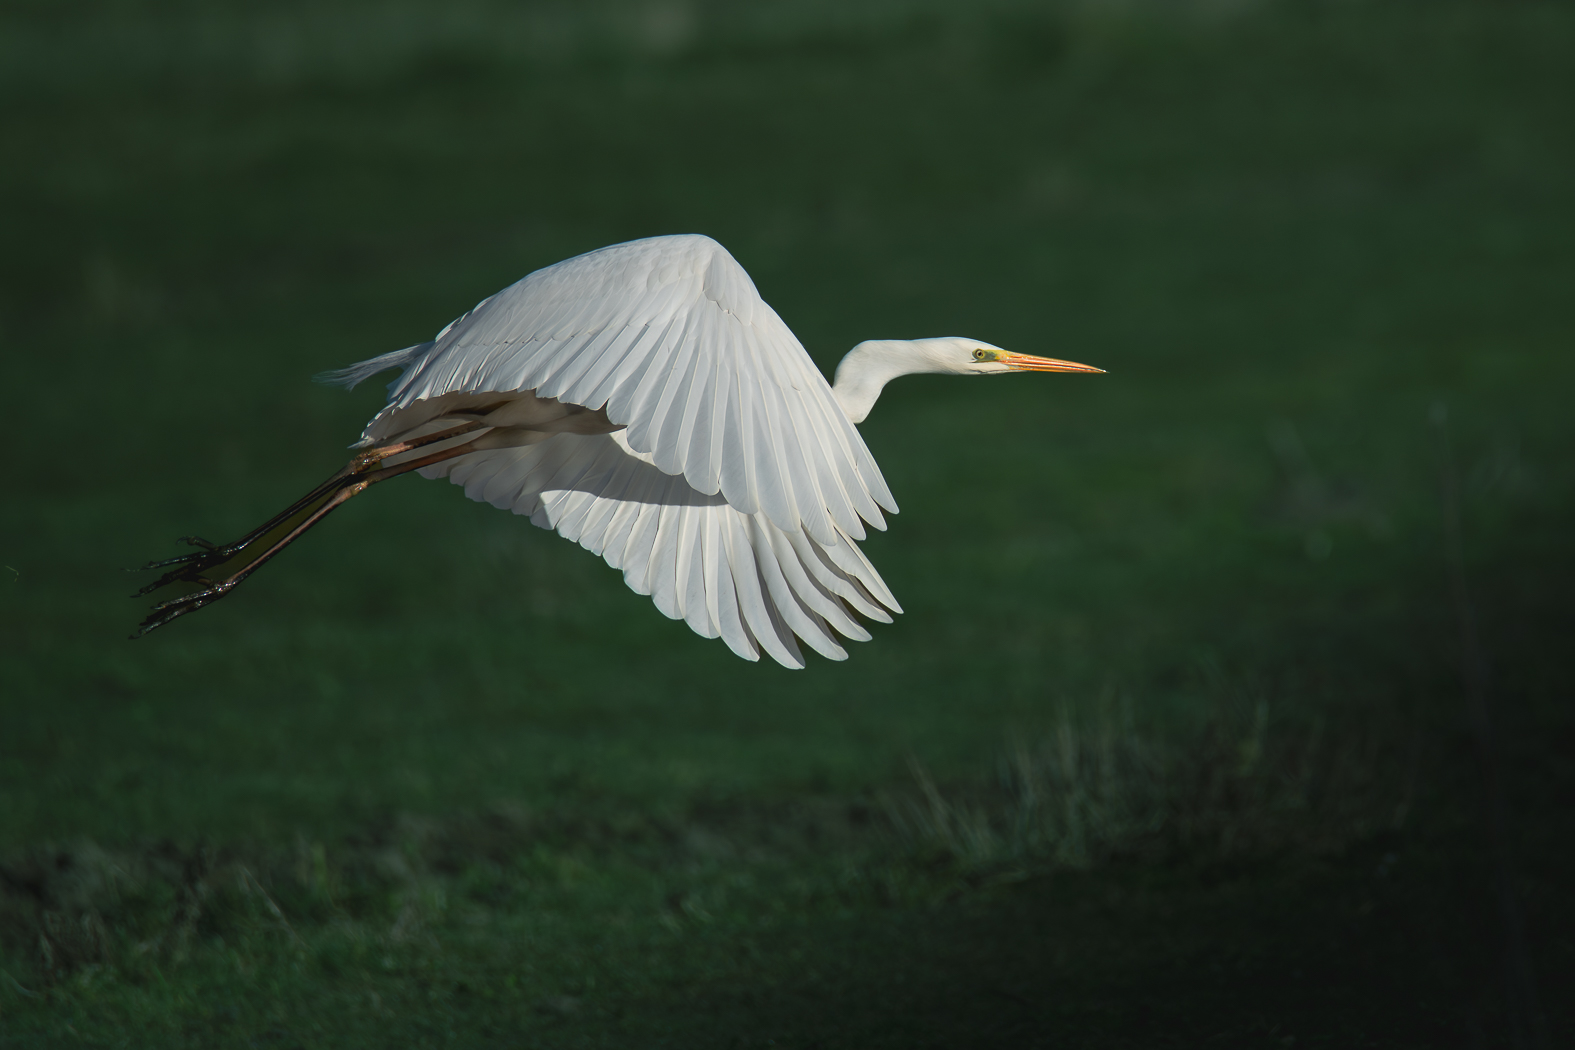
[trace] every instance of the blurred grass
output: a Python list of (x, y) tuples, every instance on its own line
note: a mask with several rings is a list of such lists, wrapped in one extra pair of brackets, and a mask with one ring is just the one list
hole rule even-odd
[[(278, 1040), (484, 1042), (497, 1029), (532, 1039), (720, 1042), (751, 1020), (806, 1041), (805, 1026), (783, 1005), (837, 983), (869, 993), (840, 1000), (851, 1046), (956, 1028), (880, 983), (907, 973), (911, 987), (941, 986), (1000, 915), (1025, 907), (1057, 930), (1080, 900), (1172, 900), (1174, 951), (1090, 930), (1089, 1001), (1121, 1003), (1129, 950), (1173, 969), (1177, 1029), (1196, 1032), (1230, 1012), (1181, 978), (1210, 923), (1185, 917), (1225, 906), (1229, 938), (1248, 943), (1250, 914), (1297, 916), (1307, 932), (1379, 854), (1417, 857), (1405, 915), (1461, 910), (1473, 867), (1428, 406), (1450, 404), (1466, 493), (1470, 553), (1502, 705), (1542, 967), (1565, 975), (1574, 19), (1559, 4), (12, 5), (0, 33), (0, 332), (22, 451), (0, 508), (0, 848), (16, 906), (0, 988), (0, 1038), (139, 1027), (173, 1046), (276, 1030)], [(904, 510), (867, 548), (908, 611), (840, 666), (751, 667), (663, 618), (585, 552), (441, 486), (402, 482), (349, 505), (241, 595), (135, 645), (121, 571), (169, 549), (169, 538), (238, 534), (341, 464), (377, 389), (347, 395), (305, 383), (315, 372), (426, 338), (470, 304), (541, 264), (618, 240), (665, 232), (708, 232), (728, 245), (826, 370), (863, 337), (973, 334), (992, 343), (1089, 361), (1109, 375), (964, 383), (925, 377), (895, 383), (863, 429)], [(988, 785), (1005, 737), (1054, 757), (1064, 720), (1094, 725), (1102, 696), (1124, 696), (1131, 727), (1118, 739), (1175, 756), (1182, 781), (1234, 769), (1240, 695), (1271, 700), (1275, 748), (1367, 756), (1356, 772), (1377, 786), (1318, 836), (1297, 820), (1254, 855), (1289, 850), (1304, 860), (1231, 882), (1214, 905), (1209, 880), (1148, 888), (1214, 852), (1143, 854), (1104, 882), (1040, 892), (1061, 842), (1004, 832), (1022, 802)], [(946, 806), (993, 827), (983, 868), (938, 829), (893, 831), (879, 797), (915, 799), (916, 761)], [(1492, 1046), (1494, 992), (1473, 966), (1413, 977), (1457, 1024), (1484, 1017)], [(1388, 763), (1420, 748), (1419, 811), (1401, 848), (1382, 827), (1406, 789)], [(486, 813), (536, 814), (509, 832), (501, 860), (467, 830)], [(1061, 973), (1022, 941), (969, 965)], [(112, 880), (72, 898), (72, 872), (130, 871), (130, 906)], [(314, 899), (336, 877), (372, 897), (341, 914)], [(410, 841), (415, 875), (377, 867), (383, 841)], [(1235, 801), (1209, 800), (1202, 820), (1259, 828)], [(930, 913), (959, 884), (985, 912)], [(1036, 765), (1039, 787), (1069, 797), (1064, 765)], [(713, 993), (734, 1005), (693, 1016), (672, 1004)], [(38, 935), (78, 954), (71, 967), (41, 959)], [(986, 882), (1029, 857), (1021, 892)], [(286, 937), (261, 896), (274, 893), (298, 933)], [(1450, 958), (1483, 955), (1465, 923)]]

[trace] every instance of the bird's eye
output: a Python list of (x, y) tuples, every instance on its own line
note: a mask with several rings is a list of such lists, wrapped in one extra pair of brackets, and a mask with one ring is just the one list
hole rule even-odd
[(984, 361), (988, 359), (989, 355), (987, 351), (983, 349), (975, 349), (973, 352), (973, 358), (977, 361)]

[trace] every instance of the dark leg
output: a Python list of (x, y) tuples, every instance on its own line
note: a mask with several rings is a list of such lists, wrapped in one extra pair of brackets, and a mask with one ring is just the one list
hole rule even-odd
[[(149, 563), (141, 568), (145, 571), (189, 562), (214, 565), (213, 556), (218, 555), (223, 560), (238, 554), (258, 539), (275, 530), (280, 525), (334, 492), (354, 476), (366, 474), (384, 460), (437, 442), (462, 435), (480, 428), (483, 424), (471, 422), (415, 439), (370, 449), (357, 455), (343, 468), (290, 506), (237, 541), (220, 546), (195, 536), (180, 537), (180, 541), (203, 550)], [(146, 594), (180, 577), (176, 572), (139, 590), (138, 594)]]
[(139, 637), (176, 618), (222, 598), (257, 568), (344, 502), (378, 482), (476, 450), (469, 442), (390, 467), (377, 466), (388, 458), (483, 428), (482, 424), (473, 422), (409, 441), (371, 449), (354, 457), (346, 467), (240, 540), (220, 546), (193, 536), (182, 540), (201, 549), (179, 557), (149, 563), (144, 570), (177, 566), (137, 592), (139, 596), (172, 585), (186, 584), (194, 590), (157, 604), (138, 628)]

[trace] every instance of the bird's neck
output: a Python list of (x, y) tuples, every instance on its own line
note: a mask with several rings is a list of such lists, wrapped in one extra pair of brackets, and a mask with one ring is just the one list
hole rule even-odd
[(859, 343), (842, 360), (837, 367), (832, 388), (834, 396), (850, 420), (857, 425), (866, 419), (886, 383), (899, 376), (940, 370), (927, 360), (914, 342), (900, 340), (872, 340)]

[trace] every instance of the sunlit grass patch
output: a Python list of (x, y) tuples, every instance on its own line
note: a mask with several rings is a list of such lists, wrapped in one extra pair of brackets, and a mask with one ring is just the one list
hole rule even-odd
[(914, 784), (859, 798), (797, 798), (770, 805), (747, 799), (701, 799), (680, 813), (564, 806), (550, 812), (502, 802), (482, 812), (389, 819), (330, 843), (298, 836), (292, 847), (164, 841), (107, 850), (89, 841), (17, 850), (0, 859), (0, 943), (11, 977), (31, 994), (70, 997), (224, 967), (241, 983), (274, 966), (303, 966), (313, 981), (376, 981), (472, 947), (491, 957), (532, 951), (487, 944), (497, 936), (543, 936), (585, 922), (640, 937), (676, 935), (688, 927), (749, 930), (768, 917), (920, 903), (1064, 870), (1085, 871), (1132, 862), (1186, 866), (1326, 855), (1401, 829), (1418, 790), (1423, 739), (1419, 728), (1375, 719), (1278, 719), (1268, 693), (1243, 687), (1217, 693), (1206, 715), (1188, 730), (1161, 734), (1141, 727), (1122, 698), (1108, 694), (1078, 717), (1069, 708), (1046, 735), (1017, 738), (998, 758), (993, 777), (939, 783), (914, 759)]
[(1045, 737), (1015, 740), (997, 761), (994, 778), (940, 786), (916, 759), (911, 767), (918, 789), (884, 794), (884, 807), (902, 843), (916, 855), (950, 863), (967, 880), (987, 879), (1014, 868), (1024, 873), (1062, 868), (1084, 870), (1117, 860), (1197, 864), (1276, 855), (1329, 853), (1403, 826), (1417, 791), (1423, 741), (1419, 728), (1348, 716), (1333, 727), (1321, 719), (1283, 725), (1271, 717), (1272, 700), (1262, 695), (1242, 701), (1216, 701), (1198, 726), (1165, 734), (1138, 727), (1127, 704), (1104, 703), (1095, 717), (1080, 723), (1067, 713)]

